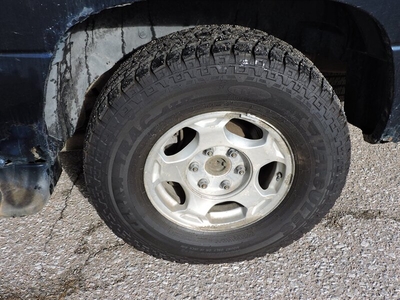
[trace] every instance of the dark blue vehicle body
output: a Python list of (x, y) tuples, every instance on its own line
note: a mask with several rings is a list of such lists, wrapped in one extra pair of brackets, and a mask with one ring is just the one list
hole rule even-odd
[[(76, 110), (72, 111), (63, 99), (76, 85), (72, 77), (70, 86), (59, 84), (56, 122), (49, 120), (45, 114), (49, 84), (53, 79), (49, 71), (55, 72), (56, 55), (68, 55), (67, 40), (71, 33), (86, 29), (102, 19), (104, 28), (113, 28), (130, 21), (129, 28), (150, 28), (151, 35), (149, 39), (158, 37), (155, 28), (187, 27), (199, 24), (236, 24), (263, 30), (288, 42), (310, 57), (319, 68), (320, 57), (329, 62), (326, 73), (334, 73), (335, 67), (345, 65), (340, 71), (346, 79), (345, 110), (349, 121), (363, 130), (366, 142), (377, 143), (400, 140), (400, 2), (392, 0), (316, 0), (284, 1), (272, 0), (240, 1), (167, 1), (149, 0), (145, 1), (113, 0), (40, 0), (3, 0), (0, 14), (0, 216), (16, 216), (30, 214), (40, 210), (48, 199), (60, 173), (57, 160), (58, 153), (77, 127), (77, 112), (81, 117), (82, 98)], [(110, 73), (131, 49), (123, 50), (114, 65), (109, 66)], [(100, 76), (93, 76), (87, 87), (97, 82), (101, 88)], [(105, 33), (102, 39), (101, 43), (108, 38)], [(71, 61), (69, 66), (80, 63)], [(139, 30), (138, 40), (143, 38)]]

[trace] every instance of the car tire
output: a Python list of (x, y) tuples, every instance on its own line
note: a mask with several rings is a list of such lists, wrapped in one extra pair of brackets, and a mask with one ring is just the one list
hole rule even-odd
[(237, 26), (215, 25), (194, 27), (153, 41), (133, 53), (120, 67), (105, 86), (95, 106), (87, 132), (84, 163), (85, 178), (91, 201), (101, 217), (114, 233), (133, 246), (152, 255), (173, 261), (211, 263), (249, 259), (275, 250), (290, 243), (312, 228), (330, 209), (343, 188), (348, 170), (350, 157), (350, 142), (345, 116), (338, 99), (327, 81), (305, 56), (286, 43), (263, 32)]

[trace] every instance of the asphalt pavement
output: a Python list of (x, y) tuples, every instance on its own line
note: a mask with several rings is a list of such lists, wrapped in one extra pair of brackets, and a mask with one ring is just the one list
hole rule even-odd
[(391, 143), (380, 145), (371, 145), (363, 142), (361, 132), (352, 127), (352, 163), (346, 186), (331, 212), (314, 229), (299, 240), (276, 252), (253, 260), (230, 264), (202, 265), (179, 264), (155, 258), (134, 249), (115, 236), (99, 218), (87, 200), (81, 165), (81, 151), (62, 152), (62, 159), (65, 169), (48, 205), (38, 214), (29, 217), (0, 220), (0, 299), (400, 299), (400, 145)]

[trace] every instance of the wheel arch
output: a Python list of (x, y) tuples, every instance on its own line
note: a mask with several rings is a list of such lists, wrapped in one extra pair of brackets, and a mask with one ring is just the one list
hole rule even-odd
[[(148, 42), (154, 37), (159, 28), (153, 27), (148, 17), (146, 2), (131, 1), (131, 5), (109, 7), (100, 11), (86, 10), (88, 14), (75, 19), (58, 43), (54, 52), (47, 79), (45, 91), (45, 119), (49, 136), (56, 141), (65, 142), (67, 138), (71, 137), (79, 124), (79, 117), (85, 115), (84, 107), (88, 107), (97, 93), (127, 55), (135, 49)], [(181, 29), (173, 26), (170, 30), (161, 29), (160, 36)], [(129, 23), (123, 23), (129, 19)], [(85, 106), (85, 102), (90, 103)]]
[[(213, 3), (213, 10), (206, 6), (207, 1), (194, 1), (182, 7), (180, 1), (135, 2), (122, 7), (111, 7), (98, 12), (90, 12), (72, 25), (58, 44), (47, 80), (46, 93), (45, 118), (49, 134), (53, 139), (63, 142), (73, 135), (77, 128), (84, 127), (85, 121), (99, 92), (107, 80), (128, 54), (155, 38), (198, 24), (206, 24), (221, 23), (242, 25), (262, 30), (288, 42), (310, 57), (323, 72), (337, 71), (337, 67), (346, 74), (345, 110), (349, 121), (364, 131), (367, 141), (378, 142), (389, 117), (393, 99), (394, 75), (392, 53), (388, 36), (384, 29), (375, 18), (361, 10), (349, 5), (330, 0), (318, 1), (304, 1), (300, 7), (299, 1), (285, 1), (271, 0), (265, 8), (265, 1), (255, 1), (250, 5), (238, 0), (234, 1)], [(165, 9), (171, 10), (171, 14), (165, 15)], [(375, 81), (378, 73), (381, 80)]]

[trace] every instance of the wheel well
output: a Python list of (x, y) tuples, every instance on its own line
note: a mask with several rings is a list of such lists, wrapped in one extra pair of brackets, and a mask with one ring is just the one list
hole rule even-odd
[[(393, 96), (393, 62), (387, 35), (376, 20), (359, 9), (331, 0), (318, 1), (314, 0), (300, 1), (293, 0), (287, 1), (274, 0), (266, 1), (221, 1), (193, 0), (182, 5), (182, 0), (140, 2), (127, 6), (106, 10), (87, 19), (70, 30), (70, 33), (89, 30), (94, 23), (106, 29), (98, 38), (97, 43), (107, 45), (106, 35), (114, 30), (126, 34), (122, 38), (121, 47), (125, 46), (115, 64), (109, 66), (108, 71), (93, 79), (85, 94), (85, 101), (81, 100), (81, 106), (85, 108), (81, 110), (78, 124), (68, 123), (72, 126), (68, 136), (77, 129), (84, 130), (88, 114), (97, 95), (120, 61), (130, 53), (150, 40), (180, 29), (200, 24), (234, 24), (262, 30), (287, 42), (306, 54), (324, 74), (344, 103), (345, 111), (349, 122), (362, 129), (368, 141), (376, 142), (384, 128), (389, 115)], [(126, 46), (128, 38), (136, 40), (131, 48)]]

